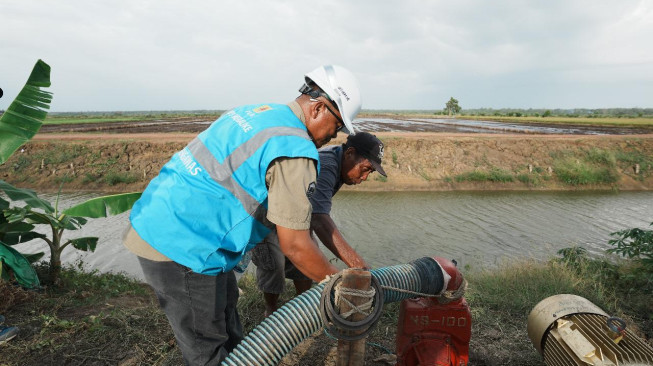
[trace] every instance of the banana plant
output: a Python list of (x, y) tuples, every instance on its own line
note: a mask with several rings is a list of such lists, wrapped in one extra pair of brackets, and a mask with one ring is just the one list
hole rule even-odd
[[(79, 250), (94, 251), (98, 241), (98, 237), (84, 237), (63, 241), (64, 230), (77, 230), (87, 222), (87, 218), (105, 217), (127, 211), (140, 196), (140, 192), (121, 194), (94, 198), (60, 212), (58, 208), (58, 197), (54, 206), (46, 200), (39, 198), (33, 190), (15, 187), (0, 179), (0, 189), (13, 202), (24, 202), (23, 206), (11, 206), (10, 202), (0, 196), (0, 278), (8, 280), (12, 271), (18, 283), (25, 287), (31, 288), (39, 286), (38, 277), (29, 264), (39, 259), (45, 253), (39, 253), (25, 256), (10, 246), (38, 238), (47, 243), (50, 250), (50, 272), (48, 282), (56, 283), (61, 269), (61, 252), (70, 245)], [(36, 134), (45, 120), (53, 94), (40, 88), (50, 86), (50, 66), (41, 60), (38, 60), (31, 73), (25, 86), (0, 118), (0, 164), (4, 164), (13, 153)], [(33, 231), (36, 225), (49, 225), (51, 229), (51, 237)]]
[(95, 198), (61, 211), (58, 206), (59, 193), (54, 205), (38, 196), (34, 190), (17, 188), (6, 182), (0, 180), (0, 189), (15, 203), (24, 201), (25, 206), (15, 206), (6, 208), (1, 211), (9, 225), (40, 225), (46, 225), (50, 227), (51, 236), (27, 233), (25, 234), (34, 238), (43, 240), (49, 248), (50, 256), (50, 271), (46, 282), (57, 284), (61, 268), (61, 252), (70, 245), (78, 250), (87, 251), (94, 251), (98, 242), (99, 237), (82, 237), (64, 240), (63, 235), (65, 230), (77, 230), (87, 223), (87, 218), (98, 218), (123, 212), (129, 209), (140, 196), (141, 192), (120, 194)]
[[(50, 86), (50, 65), (38, 59), (24, 87), (0, 118), (0, 164), (4, 164), (11, 155), (21, 146), (36, 134), (45, 120), (53, 94), (40, 88)], [(36, 273), (29, 264), (30, 258), (24, 256), (9, 246), (36, 238), (41, 235), (32, 231), (33, 225), (23, 222), (15, 222), (9, 223), (3, 212), (0, 216), (0, 278), (6, 280), (10, 279), (10, 272), (14, 273), (17, 280), (22, 286), (30, 288), (39, 287), (39, 282)], [(4, 210), (9, 208), (9, 202), (0, 197), (0, 209)], [(37, 260), (39, 255), (31, 257), (31, 260)]]

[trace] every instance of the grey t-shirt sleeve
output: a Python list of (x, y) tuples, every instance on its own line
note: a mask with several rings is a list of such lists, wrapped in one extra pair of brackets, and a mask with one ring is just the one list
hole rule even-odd
[(331, 146), (319, 150), (320, 168), (316, 184), (316, 190), (309, 199), (312, 206), (312, 214), (330, 214), (332, 203), (332, 198), (342, 185), (340, 176), (341, 150), (341, 146)]

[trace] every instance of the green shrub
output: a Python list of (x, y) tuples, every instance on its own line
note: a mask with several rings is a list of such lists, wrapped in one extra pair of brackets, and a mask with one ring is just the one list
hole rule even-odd
[(129, 173), (121, 173), (109, 171), (103, 178), (103, 181), (107, 184), (111, 186), (118, 184), (123, 183), (127, 184), (137, 182), (139, 179), (139, 177), (133, 174)]
[(16, 161), (12, 166), (15, 172), (19, 172), (21, 171), (30, 165), (32, 161), (32, 159), (22, 154), (17, 157)]
[(640, 164), (640, 174), (643, 176), (648, 176), (653, 168), (653, 157), (642, 153), (638, 151), (617, 151), (615, 154), (616, 161), (632, 166), (636, 164)]
[[(106, 297), (117, 296), (124, 293), (131, 293), (144, 295), (149, 293), (148, 289), (139, 281), (129, 277), (123, 273), (101, 273), (96, 269), (90, 271), (86, 271), (81, 260), (73, 264), (67, 265), (62, 268), (61, 274), (62, 288), (72, 288), (79, 292), (88, 291), (92, 294)], [(40, 265), (47, 269), (47, 264), (41, 262)], [(41, 272), (43, 269), (37, 267), (37, 271)]]
[(610, 167), (616, 166), (616, 159), (614, 154), (610, 151), (603, 150), (595, 148), (593, 148), (586, 152), (587, 161), (592, 163), (606, 165)]
[(513, 181), (513, 177), (510, 173), (503, 170), (501, 169), (495, 168), (490, 171), (489, 178), (489, 180), (493, 182), (511, 182)]
[(525, 174), (520, 174), (516, 175), (516, 179), (521, 182), (525, 184), (531, 185), (535, 185), (539, 183), (539, 179), (534, 175), (523, 173)]
[(648, 230), (637, 228), (632, 228), (611, 233), (610, 235), (616, 238), (608, 241), (609, 244), (616, 247), (607, 250), (608, 253), (615, 253), (629, 259), (632, 259), (642, 267), (641, 276), (653, 284), (653, 230)]
[(455, 176), (454, 179), (456, 182), (460, 182), (469, 181), (473, 182), (488, 181), (488, 176), (489, 176), (487, 172), (477, 170), (473, 170), (475, 171), (460, 174)]
[(565, 159), (563, 160), (554, 162), (554, 169), (555, 173), (560, 180), (566, 184), (575, 185), (600, 184), (611, 184), (617, 182), (619, 177), (614, 167), (602, 167), (593, 166), (584, 162), (574, 161), (571, 159)]

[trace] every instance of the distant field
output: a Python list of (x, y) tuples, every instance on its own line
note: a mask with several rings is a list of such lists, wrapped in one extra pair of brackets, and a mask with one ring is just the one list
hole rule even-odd
[[(526, 116), (516, 117), (512, 116), (482, 116), (460, 115), (453, 117), (426, 111), (381, 111), (365, 110), (360, 113), (359, 118), (371, 118), (375, 117), (388, 118), (456, 118), (460, 119), (494, 121), (524, 123), (555, 124), (573, 124), (603, 126), (636, 127), (653, 127), (653, 117), (598, 117), (594, 118), (584, 117), (575, 117), (553, 116), (544, 117)], [(218, 110), (214, 111), (183, 111), (161, 112), (116, 112), (64, 113), (50, 113), (44, 124), (70, 124), (93, 123), (122, 122), (136, 122), (158, 120), (171, 120), (189, 118), (205, 118), (209, 120), (218, 118), (224, 111)]]
[(556, 116), (544, 117), (522, 116), (522, 117), (495, 116), (458, 116), (462, 119), (510, 122), (531, 123), (562, 124), (612, 125), (623, 127), (644, 127), (649, 126), (653, 127), (653, 118), (647, 117), (621, 118), (613, 117), (600, 117), (596, 118), (578, 117), (560, 117)]
[(453, 118), (471, 120), (496, 121), (505, 122), (530, 123), (551, 124), (566, 124), (564, 125), (576, 124), (602, 126), (637, 127), (653, 127), (653, 118), (649, 117), (598, 117), (594, 118), (584, 117), (575, 117), (553, 116), (544, 117), (526, 116), (517, 117), (505, 116), (480, 116), (464, 115), (450, 116), (442, 114), (419, 112), (412, 112), (408, 111), (394, 112), (385, 111), (381, 112), (367, 111), (362, 111), (358, 118), (371, 118), (375, 117), (396, 118)]
[(89, 123), (119, 122), (139, 121), (150, 120), (158, 119), (157, 117), (131, 116), (120, 116), (98, 117), (90, 117), (86, 116), (84, 117), (49, 117), (45, 120), (44, 124), (66, 124)]
[(214, 119), (221, 115), (224, 111), (175, 111), (173, 112), (95, 112), (87, 113), (83, 112), (77, 113), (50, 113), (47, 117), (45, 124), (70, 124), (93, 123), (120, 122), (128, 122), (132, 121), (136, 122), (158, 120), (170, 120), (182, 118), (201, 118)]

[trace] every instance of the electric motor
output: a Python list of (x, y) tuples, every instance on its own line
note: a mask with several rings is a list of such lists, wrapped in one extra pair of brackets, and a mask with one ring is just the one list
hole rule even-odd
[(534, 346), (544, 358), (544, 362), (549, 366), (610, 366), (615, 365), (634, 366), (653, 365), (653, 348), (626, 327), (626, 323), (619, 318), (611, 317), (598, 307), (585, 298), (570, 294), (560, 294), (546, 298), (536, 305), (529, 315), (527, 328), (529, 336)]

